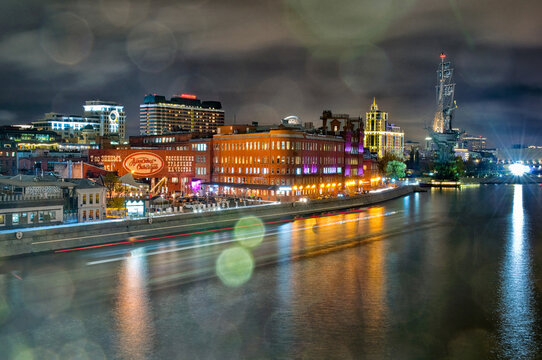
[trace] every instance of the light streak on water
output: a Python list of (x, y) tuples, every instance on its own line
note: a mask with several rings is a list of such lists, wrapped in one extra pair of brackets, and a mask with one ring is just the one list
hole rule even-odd
[(536, 351), (535, 329), (534, 292), (532, 277), (531, 259), (529, 239), (523, 204), (523, 185), (514, 185), (513, 209), (511, 219), (511, 232), (506, 247), (501, 277), (500, 306), (500, 326), (499, 333), (505, 358), (524, 359), (534, 358)]
[(119, 283), (117, 299), (116, 313), (119, 335), (119, 351), (123, 358), (136, 359), (146, 359), (152, 349), (152, 334), (154, 334), (148, 286), (148, 269), (147, 262), (144, 256), (145, 248), (139, 248), (131, 251), (131, 257), (126, 258), (119, 275)]
[[(140, 255), (132, 255), (135, 256), (150, 256), (154, 255), (188, 250), (225, 244), (239, 241), (240, 239), (235, 237), (231, 237), (227, 239), (220, 241), (197, 244), (186, 246), (153, 251), (143, 253)], [(335, 221), (317, 225), (311, 225), (307, 227), (302, 227), (293, 229), (292, 232), (301, 231), (317, 228), (328, 227), (340, 224), (344, 224), (352, 222), (356, 222), (362, 220), (366, 220), (386, 216), (390, 216), (398, 213), (401, 211), (392, 211), (380, 214), (373, 214), (363, 217), (356, 217), (351, 219)], [(117, 257), (87, 262), (87, 265), (95, 265), (125, 260), (126, 256)], [(252, 238), (257, 238), (261, 236), (260, 234), (254, 236), (245, 238), (242, 240), (248, 240)], [(276, 232), (266, 233), (266, 235), (276, 235), (280, 233), (280, 231)]]

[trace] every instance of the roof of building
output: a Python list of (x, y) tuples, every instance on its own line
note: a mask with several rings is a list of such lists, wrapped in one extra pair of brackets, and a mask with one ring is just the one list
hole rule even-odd
[(0, 184), (5, 185), (21, 187), (52, 186), (57, 186), (63, 188), (71, 188), (75, 186), (75, 184), (71, 182), (65, 181), (52, 176), (38, 177), (31, 175), (18, 175), (11, 177), (0, 177)]
[(104, 186), (94, 181), (87, 179), (83, 179), (75, 178), (73, 179), (65, 179), (74, 184), (76, 189), (101, 188), (104, 188)]

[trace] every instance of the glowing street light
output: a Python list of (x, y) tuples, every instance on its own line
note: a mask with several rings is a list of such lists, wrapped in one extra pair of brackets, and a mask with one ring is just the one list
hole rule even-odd
[(528, 166), (521, 164), (517, 163), (516, 163), (509, 165), (509, 169), (513, 176), (521, 176), (530, 171), (530, 169)]

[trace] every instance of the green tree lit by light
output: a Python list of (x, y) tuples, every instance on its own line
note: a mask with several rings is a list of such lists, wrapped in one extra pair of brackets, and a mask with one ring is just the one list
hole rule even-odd
[(405, 165), (402, 161), (392, 160), (387, 163), (386, 168), (386, 176), (395, 179), (402, 178), (406, 176), (406, 163)]

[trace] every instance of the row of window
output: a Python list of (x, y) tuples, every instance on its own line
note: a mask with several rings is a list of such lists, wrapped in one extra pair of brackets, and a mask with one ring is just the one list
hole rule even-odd
[(215, 167), (215, 173), (244, 174), (260, 174), (264, 175), (271, 174), (281, 174), (288, 175), (292, 174), (298, 175), (305, 174), (333, 174), (342, 172), (342, 167), (325, 167), (319, 168), (315, 166), (313, 167), (308, 167), (308, 166), (303, 169), (301, 167), (295, 168), (264, 168), (254, 167), (242, 168), (240, 167), (237, 169), (233, 167), (229, 168), (220, 167), (222, 168)]
[(93, 220), (99, 220), (100, 218), (100, 212), (99, 210), (93, 211), (95, 210), (89, 210), (88, 213), (88, 218), (87, 216), (87, 212), (88, 211), (84, 210), (82, 212), (82, 221)]
[[(92, 203), (99, 204), (100, 202), (100, 197), (98, 193), (94, 194), (89, 194), (88, 197), (88, 204), (94, 204)], [(85, 205), (87, 204), (87, 194), (82, 194), (82, 204)]]
[[(48, 222), (56, 220), (56, 211), (33, 211), (31, 212), (21, 212), (11, 213), (11, 221), (12, 225), (21, 225), (34, 223), (39, 222)], [(0, 226), (6, 226), (7, 215), (3, 214), (0, 214)]]
[[(333, 164), (342, 164), (343, 160), (343, 157), (329, 157), (307, 156), (302, 157), (300, 156), (293, 157), (283, 156), (278, 156), (274, 157), (271, 157), (271, 164), (294, 164), (298, 165), (305, 164), (320, 164), (324, 165)], [(236, 156), (221, 157), (215, 156), (214, 161), (215, 164), (219, 164), (219, 160), (224, 164), (232, 163), (231, 164), (268, 164), (268, 157)]]
[(225, 151), (238, 150), (268, 150), (269, 146), (272, 150), (296, 150), (319, 151), (342, 151), (342, 144), (317, 143), (313, 142), (287, 141), (269, 141), (271, 143), (259, 141), (245, 141), (247, 142), (235, 143), (226, 142), (228, 143), (215, 144), (214, 150), (221, 150)]

